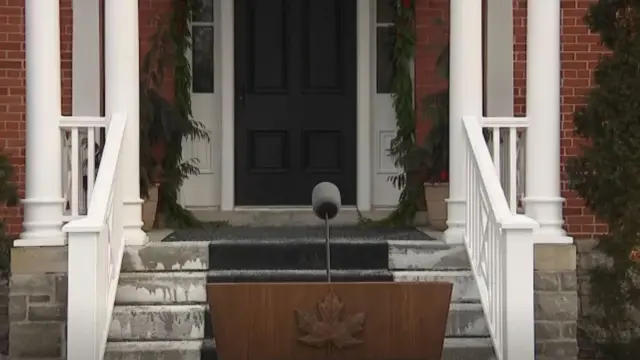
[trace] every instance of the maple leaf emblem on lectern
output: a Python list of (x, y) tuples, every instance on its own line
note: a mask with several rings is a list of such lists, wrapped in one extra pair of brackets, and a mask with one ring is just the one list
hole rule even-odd
[(299, 341), (310, 346), (319, 347), (331, 346), (341, 349), (357, 345), (363, 342), (353, 336), (363, 331), (363, 327), (366, 317), (364, 313), (355, 313), (343, 317), (344, 309), (344, 305), (334, 292), (330, 292), (318, 303), (317, 308), (318, 315), (312, 314), (308, 312), (300, 310), (295, 310), (297, 327), (307, 335), (298, 338)]

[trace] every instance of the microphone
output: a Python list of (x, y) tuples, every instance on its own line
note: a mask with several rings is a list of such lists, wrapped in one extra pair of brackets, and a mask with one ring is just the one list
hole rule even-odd
[(322, 220), (329, 220), (334, 218), (339, 212), (341, 205), (341, 195), (337, 186), (329, 182), (322, 182), (315, 186), (312, 192), (312, 208), (315, 215)]
[(341, 206), (341, 197), (339, 189), (333, 183), (327, 182), (322, 182), (315, 186), (312, 192), (312, 208), (315, 215), (324, 221), (325, 225), (325, 240), (326, 262), (326, 268), (327, 282), (331, 284), (331, 264), (330, 241), (330, 237), (329, 220), (335, 217), (338, 213)]

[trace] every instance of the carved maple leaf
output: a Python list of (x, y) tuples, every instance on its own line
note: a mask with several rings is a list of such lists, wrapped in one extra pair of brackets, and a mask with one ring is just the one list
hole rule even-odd
[(363, 331), (364, 322), (366, 317), (364, 313), (356, 313), (343, 317), (344, 309), (344, 305), (339, 298), (334, 292), (330, 292), (317, 304), (317, 309), (318, 315), (301, 310), (295, 310), (297, 324), (298, 328), (307, 335), (298, 339), (301, 343), (316, 347), (334, 346), (339, 349), (345, 348), (357, 345), (363, 342), (353, 336)]

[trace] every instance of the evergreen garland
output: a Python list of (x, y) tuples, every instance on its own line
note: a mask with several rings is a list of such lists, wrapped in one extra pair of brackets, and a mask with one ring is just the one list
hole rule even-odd
[(391, 0), (396, 12), (393, 30), (395, 34), (392, 48), (393, 75), (391, 81), (391, 93), (396, 120), (396, 133), (390, 144), (389, 154), (394, 160), (395, 166), (403, 172), (398, 175), (389, 177), (389, 181), (401, 191), (396, 209), (385, 219), (376, 223), (381, 225), (396, 226), (411, 223), (418, 210), (418, 202), (423, 193), (423, 185), (420, 175), (422, 171), (419, 159), (419, 148), (416, 143), (416, 116), (414, 96), (414, 85), (412, 77), (412, 67), (415, 50), (416, 35), (415, 26), (415, 0)]
[[(152, 37), (150, 51), (145, 56), (143, 62), (143, 71), (145, 78), (141, 84), (141, 169), (141, 191), (144, 197), (147, 193), (150, 175), (155, 167), (161, 166), (162, 176), (159, 189), (159, 201), (158, 210), (164, 226), (175, 228), (186, 227), (199, 227), (204, 225), (179, 204), (178, 193), (185, 179), (198, 174), (197, 159), (182, 159), (182, 145), (184, 140), (210, 140), (203, 124), (193, 119), (191, 107), (191, 87), (192, 83), (191, 68), (186, 52), (191, 49), (191, 31), (189, 25), (192, 13), (197, 2), (193, 0), (172, 0), (170, 17), (167, 21), (160, 16), (158, 23), (158, 27)], [(160, 94), (163, 85), (165, 68), (171, 68), (173, 77), (173, 98), (171, 102), (165, 100)], [(149, 153), (154, 143), (162, 142), (165, 148), (162, 164), (154, 164)]]
[(640, 352), (640, 138), (640, 3), (636, 0), (600, 0), (591, 5), (585, 18), (585, 22), (593, 33), (599, 33), (601, 41), (612, 52), (602, 57), (594, 73), (594, 85), (587, 98), (587, 105), (576, 112), (574, 121), (576, 133), (587, 140), (582, 147), (582, 154), (572, 159), (567, 166), (570, 187), (582, 197), (593, 214), (608, 225), (608, 233), (600, 237), (594, 253), (589, 256), (600, 255), (601, 260), (589, 270), (589, 311), (582, 314), (589, 324), (581, 328), (581, 335), (586, 336), (599, 358), (611, 360), (628, 360), (637, 359)]
[(182, 144), (185, 139), (193, 140), (204, 139), (209, 140), (203, 125), (193, 119), (191, 101), (192, 76), (190, 63), (187, 57), (187, 53), (191, 48), (192, 43), (191, 30), (189, 25), (193, 10), (197, 2), (192, 0), (173, 0), (172, 5), (173, 10), (170, 22), (170, 31), (173, 48), (173, 68), (174, 92), (173, 102), (179, 114), (184, 118), (188, 119), (191, 126), (174, 135), (168, 146), (163, 166), (165, 181), (159, 190), (159, 199), (165, 220), (174, 222), (173, 227), (198, 227), (203, 224), (178, 203), (178, 193), (184, 182), (189, 176), (200, 174), (195, 159), (183, 160), (182, 155), (183, 151)]

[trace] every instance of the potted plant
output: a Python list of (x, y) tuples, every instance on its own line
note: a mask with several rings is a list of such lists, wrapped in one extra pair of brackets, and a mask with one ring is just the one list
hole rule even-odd
[[(446, 229), (447, 209), (446, 202), (449, 192), (449, 88), (427, 96), (423, 102), (423, 108), (427, 117), (431, 123), (431, 128), (421, 147), (425, 162), (424, 189), (428, 220), (433, 228), (440, 230)], [(437, 61), (436, 65), (441, 74), (448, 78), (449, 68), (449, 48), (447, 44), (442, 51)]]

